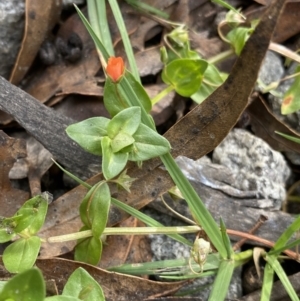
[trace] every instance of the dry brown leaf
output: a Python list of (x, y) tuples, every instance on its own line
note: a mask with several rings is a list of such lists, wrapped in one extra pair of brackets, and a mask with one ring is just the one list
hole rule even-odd
[(75, 34), (79, 37), (82, 43), (81, 58), (75, 62), (70, 62), (64, 59), (60, 59), (54, 65), (48, 66), (45, 70), (44, 68), (35, 74), (24, 90), (43, 103), (47, 101), (57, 93), (62, 91), (64, 88), (69, 89), (73, 86), (79, 85), (85, 82), (87, 78), (91, 78), (96, 74), (100, 67), (98, 56), (93, 42), (80, 19), (78, 15), (74, 14), (63, 24), (58, 33), (58, 38), (67, 43), (71, 36)]
[[(212, 150), (220, 143), (235, 124), (246, 107), (258, 74), (260, 66), (266, 52), (279, 15), (284, 4), (284, 0), (273, 0), (273, 4), (270, 9), (263, 17), (257, 28), (246, 44), (231, 73), (223, 85), (219, 88), (205, 101), (190, 112), (168, 131), (165, 135), (171, 143), (173, 156), (183, 155), (194, 159), (198, 159)], [(159, 159), (144, 161), (142, 169), (138, 168), (133, 164), (128, 164), (128, 174), (132, 177), (137, 179), (132, 185), (130, 194), (120, 190), (116, 198), (120, 200), (126, 200), (127, 204), (139, 209), (169, 189), (174, 185), (167, 172), (160, 168), (161, 163)], [(49, 210), (56, 210), (56, 218), (48, 218), (42, 232), (44, 237), (48, 237), (71, 232), (77, 219), (77, 230), (81, 227), (78, 212), (79, 205), (87, 190), (79, 186), (60, 198), (49, 206)], [(112, 207), (108, 226), (118, 223), (127, 216), (124, 212)], [(47, 245), (46, 251), (53, 256), (61, 253), (63, 244), (59, 247), (52, 245)], [(102, 179), (101, 175), (97, 175), (87, 181), (91, 186)], [(72, 215), (68, 208), (72, 203)], [(68, 242), (68, 250), (73, 242)], [(49, 212), (48, 216), (52, 216)]]
[(25, 30), (24, 35), (19, 53), (16, 62), (9, 80), (12, 83), (16, 85), (21, 81), (29, 69), (40, 48), (41, 45), (51, 30), (57, 22), (59, 18), (62, 6), (62, 0), (46, 0), (42, 1), (38, 0), (26, 0), (25, 23)]
[[(277, 26), (275, 32), (273, 36), (272, 41), (277, 43), (281, 43), (285, 41), (294, 36), (300, 32), (300, 3), (298, 0), (294, 2), (290, 1), (291, 2), (287, 1), (285, 8), (278, 22), (281, 26)], [(259, 7), (253, 10), (248, 13), (246, 13), (247, 19), (251, 20), (260, 18), (263, 13), (265, 12), (266, 8), (264, 7)], [(264, 4), (269, 6), (270, 0), (262, 0), (267, 4)]]
[[(62, 293), (63, 288), (71, 274), (78, 268), (81, 267), (85, 269), (101, 286), (104, 292), (105, 298), (106, 301), (139, 301), (156, 297), (169, 295), (174, 293), (183, 286), (185, 282), (172, 282), (170, 283), (146, 280), (138, 277), (111, 272), (90, 265), (61, 258), (56, 258), (54, 259), (37, 259), (36, 266), (42, 271), (45, 280), (54, 279), (56, 283), (59, 293)], [(12, 277), (3, 267), (2, 257), (0, 257), (1, 272), (0, 277)]]
[(282, 132), (282, 133), (300, 138), (300, 134), (288, 126), (277, 117), (271, 110), (265, 102), (260, 96), (255, 99), (247, 109), (247, 111), (250, 115), (251, 123), (252, 130), (254, 131), (255, 135), (261, 138), (266, 142), (274, 149), (278, 151), (291, 151), (295, 152), (300, 153), (299, 143), (294, 142), (286, 139), (282, 137), (275, 133), (275, 131)]
[(26, 150), (25, 141), (23, 140), (11, 138), (2, 131), (0, 131), (0, 196), (1, 216), (6, 216), (8, 217), (14, 215), (20, 205), (24, 203), (29, 197), (29, 193), (18, 189), (13, 188), (9, 179), (9, 172), (12, 167), (14, 163), (18, 158), (22, 158), (26, 156)]

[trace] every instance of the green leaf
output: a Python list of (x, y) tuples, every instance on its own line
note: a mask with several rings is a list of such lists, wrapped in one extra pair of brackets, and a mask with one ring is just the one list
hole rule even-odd
[(30, 224), (22, 233), (26, 234), (26, 236), (29, 236), (34, 235), (41, 229), (44, 224), (47, 213), (48, 207), (48, 202), (40, 195), (38, 195), (27, 201), (20, 209), (17, 213), (23, 214), (22, 212), (28, 209), (32, 211), (31, 219), (31, 223)]
[[(290, 114), (295, 112), (299, 110), (300, 108), (300, 95), (299, 91), (300, 81), (300, 75), (297, 75), (293, 83), (284, 95), (283, 100), (281, 107), (281, 113), (284, 115)], [(298, 73), (300, 72), (300, 65), (298, 65), (295, 72)]]
[(99, 38), (94, 31), (88, 21), (76, 5), (74, 3), (74, 6), (78, 14), (86, 28), (94, 41), (94, 42), (99, 50), (100, 50), (105, 60), (107, 61), (109, 57), (109, 54)]
[(131, 147), (135, 140), (134, 139), (132, 136), (126, 133), (122, 132), (119, 132), (111, 142), (111, 146), (113, 153), (117, 153), (117, 152), (121, 151), (124, 153), (131, 151)]
[(97, 184), (93, 186), (92, 186), (87, 193), (81, 203), (79, 209), (81, 221), (82, 221), (85, 227), (84, 226), (84, 230), (91, 229), (92, 225), (92, 222), (89, 217), (89, 211), (90, 205), (93, 199), (94, 194), (97, 189), (97, 185), (99, 185)]
[(198, 59), (197, 60), (191, 59), (177, 59), (172, 61), (164, 67), (162, 75), (162, 79), (165, 83), (173, 86), (177, 93), (185, 97), (188, 97), (194, 94), (200, 87), (203, 76), (208, 64), (206, 61)]
[(45, 285), (42, 274), (39, 269), (33, 268), (25, 271), (15, 276), (8, 281), (5, 285), (3, 289), (0, 293), (0, 301), (6, 301), (10, 300), (15, 301), (43, 301), (46, 294)]
[(120, 112), (111, 119), (107, 126), (107, 133), (109, 137), (109, 138), (113, 139), (119, 132), (125, 133), (129, 135), (133, 135), (136, 131), (138, 127), (141, 122), (141, 108), (139, 107), (132, 107), (125, 109)]
[(295, 301), (299, 301), (299, 299), (296, 292), (295, 291), (286, 274), (276, 257), (277, 256), (269, 256), (267, 253), (265, 258), (268, 263), (276, 273), (280, 280), (282, 284), (285, 288), (291, 300)]
[(231, 246), (230, 239), (226, 231), (226, 227), (224, 222), (222, 218), (220, 218), (220, 226), (223, 242), (227, 252), (227, 259), (232, 259), (232, 258), (234, 254), (233, 250)]
[(220, 264), (219, 271), (218, 269), (217, 275), (214, 281), (212, 289), (208, 300), (210, 301), (219, 300), (224, 300), (226, 297), (231, 280), (233, 274), (234, 268), (234, 261), (232, 260), (222, 260)]
[[(134, 106), (139, 106), (139, 104), (143, 107), (146, 112), (148, 113), (151, 111), (152, 107), (151, 100), (149, 96), (144, 88), (135, 78), (132, 73), (127, 70), (126, 69), (125, 76), (126, 80), (129, 84), (132, 90), (138, 99), (139, 101), (139, 103), (135, 103)], [(118, 85), (122, 85), (120, 81)]]
[(92, 301), (100, 301), (105, 300), (104, 294), (102, 289), (100, 286), (87, 271), (80, 267), (73, 272), (69, 278), (63, 290), (62, 295), (69, 296), (77, 297), (81, 300)]
[(261, 301), (269, 301), (271, 296), (271, 294), (274, 278), (274, 271), (270, 264), (268, 262), (265, 266), (264, 271), (263, 283), (261, 293)]
[(0, 218), (0, 243), (2, 243), (10, 241), (16, 234), (14, 230), (14, 229), (17, 224), (18, 220), (19, 220), (23, 217), (21, 216), (12, 216), (14, 217), (6, 218)]
[(10, 241), (16, 234), (13, 232), (8, 228), (1, 228), (0, 231), (0, 243), (4, 243)]
[(275, 256), (275, 254), (280, 255), (276, 251), (286, 246), (290, 239), (300, 228), (300, 217), (298, 217), (298, 218), (294, 220), (292, 224), (283, 232), (276, 242), (274, 246), (271, 251)]
[(123, 152), (114, 153), (112, 148), (111, 146), (111, 142), (110, 138), (106, 137), (105, 136), (102, 140), (102, 151), (103, 155), (102, 162), (102, 171), (105, 178), (107, 180), (111, 179), (118, 175), (125, 167), (128, 160), (128, 153), (121, 153)]
[(92, 222), (92, 227), (91, 229), (94, 237), (100, 237), (106, 226), (107, 222), (110, 205), (111, 199), (110, 191), (109, 187), (107, 183), (100, 183), (102, 184), (98, 184), (96, 189), (95, 189), (93, 194), (92, 199), (89, 210), (89, 218)]
[(102, 1), (88, 0), (87, 3), (88, 14), (88, 18), (90, 21), (91, 26), (95, 33), (95, 34), (103, 44), (104, 48), (108, 50), (107, 51), (112, 57), (114, 54), (114, 52), (112, 40), (107, 20), (106, 7), (106, 2)]
[[(113, 82), (111, 78), (107, 77), (104, 88), (104, 92), (103, 99), (105, 107), (109, 113), (112, 117), (114, 116), (123, 110), (129, 107), (129, 105), (126, 100), (126, 98), (122, 94), (119, 87), (118, 83)], [(121, 81), (123, 80), (122, 78)]]
[[(146, 112), (149, 113), (152, 107), (151, 101), (147, 93), (143, 87), (134, 77), (127, 69), (124, 75), (120, 81), (116, 83), (109, 78), (106, 79), (104, 90), (104, 103), (106, 108), (112, 117), (130, 106), (137, 106), (141, 105)], [(138, 98), (139, 103), (134, 101)], [(134, 97), (129, 97), (129, 95), (134, 95)]]
[(21, 232), (27, 236), (31, 236), (37, 233), (43, 225), (46, 217), (48, 206), (48, 202), (40, 195), (38, 195), (25, 202), (15, 215), (16, 217), (20, 216), (23, 218), (18, 221), (16, 226), (14, 230), (17, 233), (21, 233)]
[(140, 124), (139, 128), (133, 136), (135, 140), (133, 145), (133, 149), (129, 155), (129, 161), (142, 161), (165, 154), (170, 150), (170, 145), (167, 139), (160, 135), (156, 132), (143, 124)]
[(38, 255), (40, 249), (41, 243), (40, 238), (36, 236), (32, 236), (28, 238), (21, 238), (11, 244), (4, 250), (3, 257), (3, 261), (6, 269), (11, 273), (19, 273), (31, 268), (34, 264)]
[(199, 104), (201, 103), (211, 94), (223, 83), (226, 77), (226, 76), (222, 75), (218, 69), (212, 64), (208, 64), (208, 66), (206, 70), (205, 71), (203, 79), (200, 87), (197, 92), (192, 95), (191, 98), (196, 102)]
[(101, 257), (102, 251), (102, 241), (98, 238), (94, 237), (90, 237), (85, 239), (79, 240), (79, 241), (75, 248), (75, 260), (87, 263), (94, 265), (97, 265)]
[(92, 187), (88, 192), (85, 197), (80, 206), (80, 215), (81, 219), (85, 226), (84, 230), (91, 229), (94, 236), (99, 238), (105, 228), (107, 222), (111, 199), (110, 192), (108, 184), (104, 182), (100, 182)]
[(106, 129), (108, 124), (110, 120), (104, 117), (94, 117), (71, 125), (67, 127), (66, 131), (69, 137), (78, 143), (82, 148), (91, 153), (97, 155), (102, 155), (101, 142), (102, 138), (108, 134)]
[(246, 42), (250, 35), (250, 34), (253, 30), (252, 28), (240, 27), (232, 29), (228, 34), (227, 37), (231, 44), (234, 48), (236, 54), (239, 56)]

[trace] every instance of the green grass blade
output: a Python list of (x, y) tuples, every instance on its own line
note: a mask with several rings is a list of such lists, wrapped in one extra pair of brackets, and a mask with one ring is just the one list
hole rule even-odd
[(276, 250), (272, 250), (268, 252), (268, 255), (273, 255), (277, 256), (285, 250), (290, 249), (291, 249), (296, 246), (299, 245), (300, 245), (300, 239), (298, 239), (280, 248), (276, 248)]
[(97, 4), (95, 0), (87, 0), (87, 6), (88, 16), (90, 24), (94, 31), (96, 36), (98, 36), (101, 41), (103, 41), (103, 36), (102, 38), (101, 30), (99, 24), (99, 18), (97, 12)]
[(125, 1), (136, 9), (149, 14), (156, 15), (162, 18), (167, 19), (169, 18), (169, 14), (166, 13), (152, 6), (139, 0), (125, 0)]
[(224, 245), (226, 249), (227, 255), (227, 259), (232, 259), (234, 252), (231, 246), (230, 240), (228, 235), (226, 231), (226, 227), (222, 218), (220, 220), (220, 225), (221, 233)]
[(213, 284), (212, 290), (209, 297), (209, 301), (214, 301), (216, 300), (221, 301), (225, 299), (227, 294), (231, 279), (233, 274), (234, 268), (234, 261), (232, 260), (222, 260), (220, 264), (220, 266), (217, 275)]
[(106, 4), (105, 0), (99, 0), (101, 1), (93, 0), (88, 0), (87, 3), (88, 14), (91, 26), (94, 31), (96, 36), (100, 39), (108, 53), (112, 56), (114, 55), (114, 51), (108, 24), (107, 20), (106, 11)]
[(292, 136), (276, 131), (275, 132), (275, 133), (287, 139), (295, 142), (299, 144), (300, 144), (300, 139), (296, 137)]
[(264, 272), (263, 284), (261, 292), (261, 301), (270, 301), (271, 292), (273, 284), (274, 275), (274, 271), (270, 264), (267, 263), (265, 267)]
[(128, 60), (131, 70), (132, 73), (137, 81), (141, 82), (133, 51), (125, 25), (119, 6), (116, 0), (108, 0), (110, 5), (117, 24), (118, 28), (120, 32), (123, 43)]
[[(114, 56), (114, 50), (112, 40), (108, 23), (107, 19), (106, 8), (106, 0), (88, 0), (90, 1), (94, 1), (96, 4), (98, 18), (98, 22), (97, 22), (99, 25), (101, 41), (108, 52), (111, 56)], [(93, 23), (92, 26), (93, 28)]]
[(156, 129), (149, 117), (145, 109), (142, 105), (139, 99), (135, 93), (125, 75), (123, 79), (120, 83), (121, 88), (123, 89), (124, 95), (126, 95), (126, 100), (130, 107), (131, 106), (139, 106), (141, 109), (142, 113), (141, 117), (142, 123), (146, 125), (152, 129), (156, 131)]
[(110, 56), (106, 49), (93, 29), (88, 21), (76, 5), (74, 5), (77, 12), (80, 18), (81, 19), (85, 26), (95, 43), (97, 48), (100, 50), (105, 60), (107, 61)]
[(267, 262), (269, 263), (272, 268), (276, 273), (280, 280), (282, 284), (285, 288), (288, 294), (292, 301), (299, 301), (299, 299), (296, 292), (295, 291), (286, 274), (279, 262), (275, 256), (269, 256), (267, 253), (266, 258)]
[(173, 180), (181, 192), (194, 216), (199, 224), (207, 234), (213, 244), (220, 254), (221, 258), (227, 258), (227, 251), (224, 245), (220, 230), (212, 216), (209, 212), (196, 192), (191, 184), (187, 179), (173, 158), (170, 153), (169, 153), (160, 157), (165, 166)]
[(285, 246), (290, 239), (294, 234), (294, 233), (300, 229), (300, 215), (299, 217), (295, 219), (293, 223), (284, 231), (276, 242), (272, 250), (276, 250), (281, 248)]

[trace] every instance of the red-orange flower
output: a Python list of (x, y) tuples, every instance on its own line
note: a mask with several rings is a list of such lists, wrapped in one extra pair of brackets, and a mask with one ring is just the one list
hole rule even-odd
[(109, 77), (115, 82), (119, 81), (120, 79), (123, 75), (125, 69), (124, 62), (122, 58), (123, 57), (111, 57), (108, 59), (108, 63), (106, 68), (106, 72)]

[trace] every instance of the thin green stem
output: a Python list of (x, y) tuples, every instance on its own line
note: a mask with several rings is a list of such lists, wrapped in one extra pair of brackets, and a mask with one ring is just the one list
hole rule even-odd
[(152, 106), (154, 105), (167, 95), (172, 91), (174, 90), (174, 87), (170, 85), (156, 95), (155, 97), (151, 99)]
[(227, 50), (218, 54), (219, 55), (216, 55), (208, 59), (207, 62), (211, 64), (216, 64), (223, 61), (228, 58), (232, 56), (233, 54), (234, 56), (234, 50), (232, 49), (228, 49), (230, 50)]
[[(112, 228), (106, 227), (102, 234), (105, 235), (137, 235), (160, 234), (167, 234), (165, 235), (176, 234), (195, 233), (202, 229), (198, 226), (179, 226), (177, 227), (156, 227), (158, 228), (150, 227), (130, 227)], [(60, 242), (76, 240), (91, 237), (93, 232), (90, 230), (86, 230), (78, 232), (64, 235), (49, 237), (47, 240), (48, 243), (56, 243)]]

